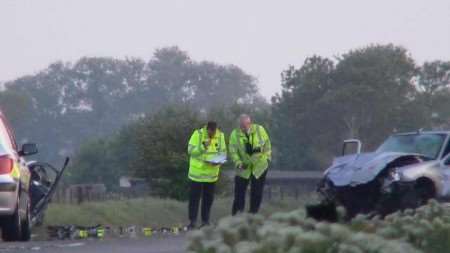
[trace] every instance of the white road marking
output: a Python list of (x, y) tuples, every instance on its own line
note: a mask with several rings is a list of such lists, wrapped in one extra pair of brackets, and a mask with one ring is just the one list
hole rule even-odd
[(78, 247), (83, 246), (86, 244), (84, 243), (80, 242), (78, 243), (62, 244), (56, 246), (61, 247)]

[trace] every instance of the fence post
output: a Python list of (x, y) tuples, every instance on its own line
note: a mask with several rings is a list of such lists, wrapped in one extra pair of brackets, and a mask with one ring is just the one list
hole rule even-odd
[(83, 191), (82, 187), (78, 186), (77, 188), (76, 186), (77, 192), (77, 204), (81, 204), (83, 201)]

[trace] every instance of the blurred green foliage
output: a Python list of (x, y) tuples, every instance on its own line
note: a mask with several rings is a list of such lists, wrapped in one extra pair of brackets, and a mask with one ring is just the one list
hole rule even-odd
[(414, 210), (410, 209), (392, 214), (381, 220), (378, 216), (371, 218), (361, 215), (349, 222), (341, 222), (335, 223), (319, 222), (305, 217), (303, 210), (298, 210), (286, 213), (275, 213), (268, 218), (258, 215), (247, 215), (225, 218), (221, 220), (216, 228), (207, 228), (191, 234), (188, 252), (207, 253), (219, 252), (226, 253), (267, 253), (271, 252), (328, 253), (351, 253), (418, 252), (437, 253), (450, 251), (450, 211), (447, 206), (432, 201), (427, 205)]

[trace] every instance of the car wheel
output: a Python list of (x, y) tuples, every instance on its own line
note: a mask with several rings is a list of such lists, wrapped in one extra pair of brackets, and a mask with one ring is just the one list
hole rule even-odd
[(26, 204), (27, 206), (26, 210), (26, 214), (23, 221), (21, 223), (21, 236), (20, 240), (23, 241), (29, 241), (31, 238), (31, 210), (30, 206), (31, 206), (29, 199)]
[(435, 197), (435, 189), (433, 183), (428, 179), (420, 179), (418, 180), (417, 180), (413, 191), (405, 196), (404, 199), (404, 205), (402, 205), (406, 208), (416, 208), (427, 204), (429, 200)]
[(434, 198), (435, 197), (435, 193), (434, 186), (431, 182), (423, 180), (424, 181), (419, 180), (416, 185), (416, 189), (415, 190), (417, 198), (417, 206), (419, 206), (426, 205), (430, 199)]
[(15, 211), (13, 215), (9, 217), (5, 218), (2, 228), (2, 239), (5, 241), (16, 241), (20, 239), (22, 235), (22, 221), (20, 217), (19, 211), (19, 207), (17, 206)]

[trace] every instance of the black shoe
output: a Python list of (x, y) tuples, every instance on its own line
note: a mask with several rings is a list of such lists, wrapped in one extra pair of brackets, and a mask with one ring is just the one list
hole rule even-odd
[(195, 230), (196, 228), (196, 224), (193, 222), (192, 222), (186, 227), (188, 231)]

